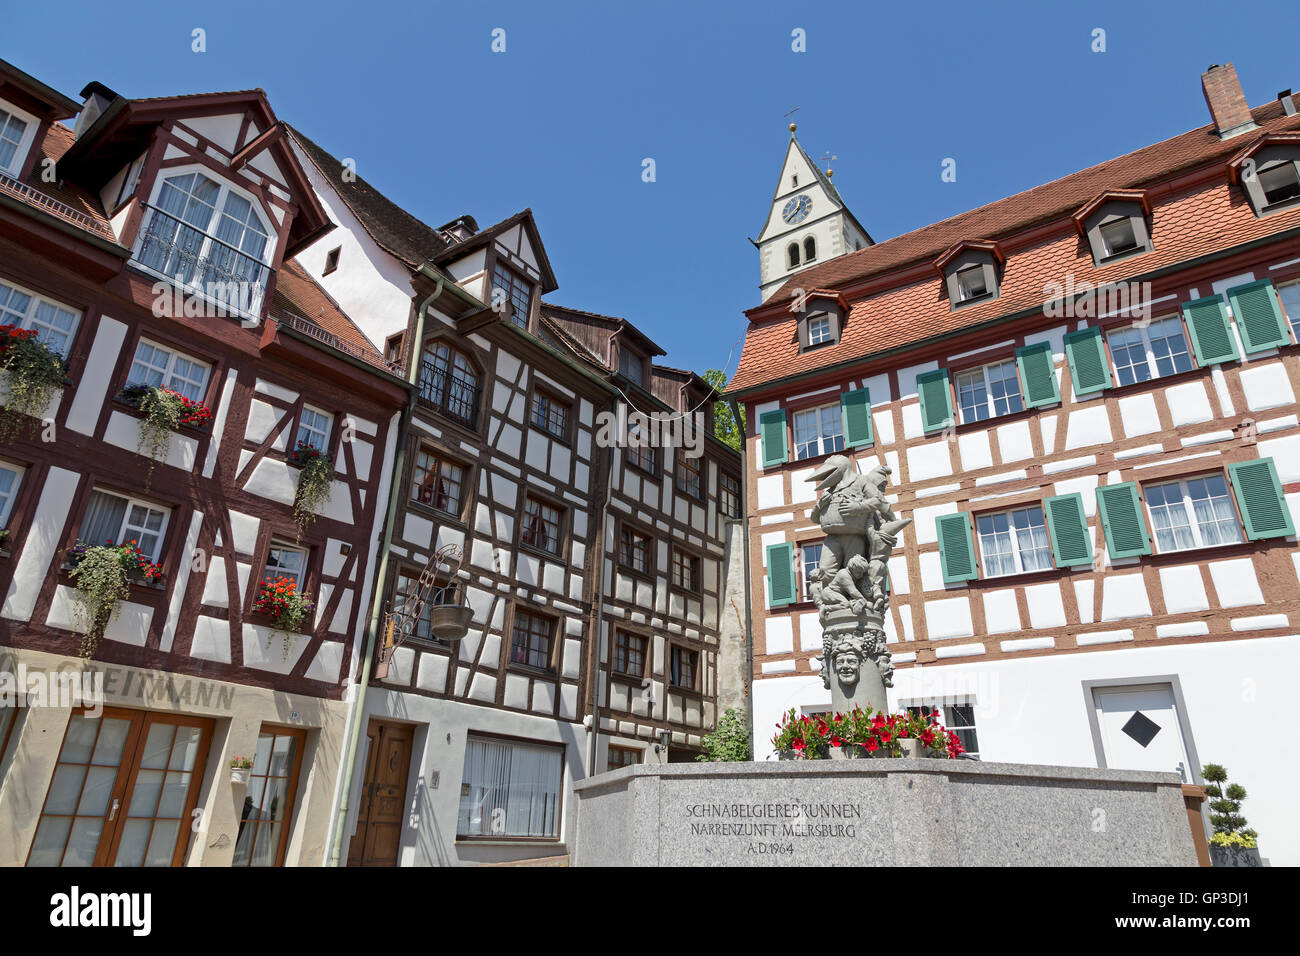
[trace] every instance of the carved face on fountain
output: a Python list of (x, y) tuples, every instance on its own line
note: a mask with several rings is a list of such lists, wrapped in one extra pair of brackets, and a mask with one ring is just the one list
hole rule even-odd
[(834, 670), (839, 683), (848, 690), (857, 684), (860, 678), (862, 661), (855, 649), (844, 649), (837, 652), (834, 659)]

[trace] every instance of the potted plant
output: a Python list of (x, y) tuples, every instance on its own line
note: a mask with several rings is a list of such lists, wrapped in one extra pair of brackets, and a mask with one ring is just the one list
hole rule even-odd
[(288, 659), (291, 633), (304, 632), (314, 604), (304, 598), (293, 578), (282, 577), (275, 580), (267, 577), (263, 582), (253, 606), (253, 612), (269, 617), (274, 625), (273, 633), (280, 632), (283, 636), (284, 658)]
[(23, 430), (35, 427), (56, 393), (64, 385), (65, 365), (60, 355), (40, 341), (36, 330), (25, 330), (13, 325), (0, 325), (0, 384), (4, 385), (3, 410), (0, 414), (0, 442), (8, 442)]
[(172, 432), (183, 425), (198, 427), (205, 425), (213, 416), (203, 403), (195, 402), (178, 392), (164, 386), (128, 385), (117, 394), (120, 400), (141, 412), (140, 435), (137, 451), (150, 459), (145, 483), (148, 488), (156, 462), (164, 461), (169, 451)]
[(777, 725), (778, 731), (771, 740), (780, 759), (823, 759), (828, 756), (829, 740), (829, 726), (820, 714), (811, 719), (807, 716), (798, 716), (793, 707)]
[(958, 758), (964, 751), (956, 734), (942, 727), (935, 714), (924, 715), (912, 713), (891, 714), (856, 708), (847, 714), (798, 716), (793, 709), (783, 717), (772, 740), (779, 759), (836, 759), (918, 757)]
[(334, 470), (332, 459), (314, 446), (300, 440), (288, 460), (300, 469), (293, 507), (293, 516), (298, 528), (298, 539), (317, 516), (330, 499)]
[(1247, 798), (1247, 792), (1240, 784), (1228, 783), (1228, 773), (1222, 765), (1206, 764), (1202, 771), (1206, 793), (1210, 800), (1210, 821), (1215, 831), (1208, 842), (1212, 866), (1231, 867), (1262, 866), (1262, 861), (1257, 844), (1257, 831), (1246, 827), (1246, 819), (1240, 813), (1241, 803)]
[(243, 785), (247, 784), (251, 770), (253, 766), (253, 759), (246, 757), (235, 757), (230, 760), (231, 780), (232, 784), (239, 785)]
[(163, 573), (160, 567), (149, 560), (139, 548), (136, 540), (117, 546), (108, 540), (104, 545), (94, 546), (79, 542), (68, 552), (69, 574), (76, 591), (74, 616), (84, 630), (80, 645), (80, 655), (87, 660), (92, 657), (107, 626), (117, 614), (119, 602), (129, 597), (131, 583), (154, 585), (162, 581)]

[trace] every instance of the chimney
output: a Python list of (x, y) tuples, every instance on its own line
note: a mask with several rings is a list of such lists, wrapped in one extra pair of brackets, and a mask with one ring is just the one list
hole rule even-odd
[(1203, 93), (1220, 139), (1227, 139), (1256, 128), (1233, 64), (1224, 65), (1211, 65), (1202, 75)]
[(93, 81), (80, 92), (84, 101), (83, 106), (78, 115), (74, 128), (74, 138), (79, 139), (82, 135), (118, 97), (116, 93), (97, 81)]
[(1278, 94), (1278, 100), (1282, 105), (1286, 116), (1294, 116), (1297, 112), (1291, 89), (1286, 89)]

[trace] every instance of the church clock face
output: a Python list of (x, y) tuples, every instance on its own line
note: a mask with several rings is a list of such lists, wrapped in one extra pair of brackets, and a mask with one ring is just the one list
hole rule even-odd
[(782, 211), (782, 217), (785, 223), (793, 225), (801, 222), (810, 214), (812, 203), (810, 197), (805, 194), (800, 194), (787, 202)]

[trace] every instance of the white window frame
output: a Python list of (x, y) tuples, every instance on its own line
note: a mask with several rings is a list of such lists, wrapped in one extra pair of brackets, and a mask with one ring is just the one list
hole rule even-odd
[[(802, 460), (842, 451), (845, 447), (842, 410), (838, 402), (795, 411), (791, 415), (796, 460)], [(800, 441), (800, 423), (808, 421), (808, 416), (815, 416), (816, 436), (810, 441)], [(833, 423), (834, 429), (828, 433), (823, 430), (828, 421)], [(808, 454), (800, 453), (805, 445), (811, 449)], [(829, 414), (829, 419), (825, 418), (823, 413)]]
[(809, 591), (811, 582), (810, 575), (811, 570), (819, 565), (824, 545), (822, 541), (799, 545), (800, 561), (800, 568), (802, 580), (802, 589), (805, 600), (811, 601), (812, 597)]
[[(269, 578), (273, 580), (283, 577), (289, 577), (294, 580), (296, 589), (300, 594), (304, 589), (309, 553), (306, 549), (285, 543), (273, 538), (269, 545), (266, 561), (263, 572), (262, 580)], [(272, 565), (272, 552), (297, 555), (300, 559), (300, 566), (295, 570), (288, 566), (277, 564)]]
[[(74, 341), (84, 313), (55, 300), (6, 279), (0, 278), (0, 285), (10, 290), (10, 295), (6, 297), (6, 304), (0, 307), (0, 324), (13, 324), (28, 330), (37, 329), (38, 339), (61, 356), (66, 358)], [(38, 321), (38, 313), (42, 304), (71, 315), (73, 320), (70, 328), (65, 331)], [(23, 313), (19, 313), (7, 303), (14, 291), (30, 299)], [(67, 336), (66, 344), (60, 349), (51, 340), (51, 335)]]
[[(186, 393), (173, 383), (178, 379), (188, 385), (195, 386), (198, 394), (194, 396), (185, 395), (193, 401), (202, 402), (206, 391), (212, 367), (207, 363), (153, 340), (141, 337), (137, 342), (137, 347), (128, 374), (128, 384), (142, 385), (147, 383), (134, 377), (137, 364), (154, 371), (161, 371), (162, 377), (161, 385), (184, 395)], [(202, 369), (202, 379), (197, 384), (176, 372), (177, 358), (186, 361)], [(161, 368), (148, 362), (141, 358), (141, 346), (147, 346), (167, 355), (166, 365)]]
[(0, 166), (0, 174), (16, 179), (19, 175), (35, 140), (36, 134), (41, 122), (35, 116), (5, 100), (0, 100), (0, 109), (23, 121), (26, 125), (22, 138), (17, 145), (13, 158), (8, 166)]
[[(1300, 342), (1300, 281), (1295, 281), (1277, 287), (1283, 310), (1286, 315), (1293, 337)], [(1288, 296), (1293, 300), (1288, 303)]]
[(808, 321), (808, 347), (816, 346), (831, 341), (832, 337), (830, 316), (825, 314), (811, 317)]
[[(978, 722), (975, 714), (976, 702), (974, 698), (958, 698), (954, 700), (937, 701), (930, 699), (912, 700), (905, 703), (902, 708), (905, 712), (913, 709), (938, 711), (941, 723), (946, 731), (971, 731), (975, 736), (975, 741), (978, 746)], [(971, 711), (971, 723), (958, 723), (952, 720), (954, 715), (950, 708), (967, 706)], [(965, 751), (972, 759), (979, 759), (980, 749)], [(966, 741), (962, 740), (962, 747), (966, 747)]]
[[(532, 842), (559, 841), (564, 811), (566, 749), (562, 746), (539, 740), (522, 741), (501, 739), (482, 734), (470, 733), (467, 739), (456, 822), (456, 839), (471, 841), (484, 838), (497, 840), (524, 839)], [(532, 751), (533, 762), (555, 775), (543, 782), (538, 774), (511, 776), (518, 752), (522, 764), (525, 753)], [(509, 759), (475, 760), (475, 748), (499, 747), (507, 751)], [(505, 771), (501, 777), (470, 779), (471, 762), (484, 771), (490, 765)], [(526, 820), (526, 826), (511, 826), (522, 819)]]
[[(1137, 323), (1108, 331), (1106, 335), (1106, 342), (1110, 357), (1111, 366), (1117, 386), (1136, 385), (1188, 371), (1196, 368), (1187, 331), (1178, 315), (1169, 315), (1154, 319), (1146, 323)], [(1162, 373), (1159, 368), (1158, 361), (1153, 349), (1151, 333), (1152, 329), (1173, 322), (1181, 333), (1183, 348), (1182, 353), (1187, 357), (1188, 369), (1173, 369), (1168, 373)], [(1116, 356), (1116, 347), (1113, 339), (1118, 335), (1135, 332), (1140, 336), (1145, 354), (1147, 371), (1151, 374), (1147, 378), (1128, 383), (1123, 382)]]
[[(966, 302), (973, 301), (988, 295), (990, 292), (983, 264), (976, 264), (963, 267), (956, 272), (957, 287), (961, 296), (958, 302)], [(977, 276), (982, 286), (981, 290), (977, 292), (971, 291), (962, 277)]]
[[(962, 424), (1002, 417), (1024, 411), (1024, 402), (1020, 387), (1018, 367), (1013, 358), (954, 373), (953, 378), (957, 411)], [(962, 402), (962, 380), (978, 375), (985, 393), (985, 401), (984, 406), (988, 414), (982, 417), (968, 417), (966, 408)], [(991, 369), (1000, 369), (1010, 366), (1011, 378), (1003, 377), (1002, 382), (1011, 381), (1015, 385), (1003, 397), (1007, 402), (1008, 407), (1006, 411), (998, 411), (997, 400), (993, 395), (992, 380), (989, 373)], [(1021, 407), (1017, 408), (1010, 407), (1012, 396)]]
[(302, 411), (298, 417), (297, 427), (295, 431), (294, 448), (296, 450), (298, 443), (303, 440), (304, 432), (313, 435), (319, 433), (319, 429), (307, 424), (304, 420), (308, 412), (321, 416), (325, 419), (325, 426), (321, 443), (310, 442), (322, 455), (328, 454), (333, 422), (333, 415), (312, 405), (304, 404)]
[(0, 459), (0, 472), (8, 472), (14, 476), (12, 487), (6, 492), (0, 489), (0, 529), (7, 528), (12, 509), (22, 484), (26, 469), (19, 465)]
[[(218, 185), (219, 191), (213, 203), (213, 213), (207, 227), (202, 230), (204, 237), (197, 254), (199, 260), (209, 259), (213, 243), (222, 244), (216, 237), (225, 209), (228, 196), (233, 193), (250, 203), (259, 222), (265, 231), (267, 239), (260, 262), (265, 267), (267, 283), (273, 271), (272, 264), (279, 242), (279, 229), (273, 221), (269, 221), (261, 202), (254, 194), (218, 175), (210, 168), (195, 163), (160, 170), (153, 183), (146, 212), (135, 240), (130, 263), (134, 267), (176, 285), (176, 276), (168, 276), (141, 261), (141, 257), (146, 231), (145, 225), (157, 211), (162, 212), (158, 202), (166, 181), (196, 172)], [(178, 287), (195, 294), (229, 312), (251, 315), (259, 311), (265, 300), (266, 285), (261, 286), (261, 293), (255, 302), (251, 302), (248, 312), (244, 313), (235, 305), (218, 301), (207, 294), (201, 271), (196, 269), (193, 278)], [(252, 259), (257, 258), (239, 248), (239, 253)], [(183, 223), (187, 228), (198, 229), (189, 223)]]
[[(985, 578), (997, 578), (1052, 570), (1054, 567), (1051, 550), (1050, 533), (1047, 527), (1044, 511), (1040, 504), (1030, 504), (1020, 507), (975, 514), (975, 533)], [(990, 563), (985, 544), (986, 534), (980, 530), (981, 520), (997, 518), (1004, 515), (1008, 517), (1007, 533), (1011, 543), (1011, 555), (1016, 568), (1012, 571), (989, 572)], [(1041, 547), (1034, 547), (1030, 529), (1021, 530), (1016, 528), (1013, 516), (1022, 512), (1037, 511), (1041, 520), (1045, 541)], [(1045, 567), (1025, 568), (1024, 556), (1025, 551), (1044, 551), (1047, 562)], [(1021, 533), (1026, 534), (1026, 541), (1021, 541)], [(1037, 526), (1031, 521), (1030, 528)], [(1005, 552), (998, 552), (1000, 558)]]
[[(1157, 480), (1142, 484), (1142, 493), (1151, 530), (1153, 548), (1156, 554), (1176, 553), (1245, 542), (1244, 530), (1235, 506), (1235, 498), (1230, 480), (1221, 472), (1209, 472), (1178, 479)], [(1202, 533), (1202, 527), (1196, 516), (1190, 485), (1194, 481), (1203, 480), (1217, 478), (1223, 482), (1224, 494), (1220, 497), (1226, 500), (1232, 513), (1233, 524), (1236, 530), (1236, 541), (1207, 543)], [(1150, 501), (1150, 490), (1159, 487), (1166, 488), (1175, 486), (1179, 489), (1183, 514), (1194, 543), (1186, 548), (1177, 546), (1171, 547), (1162, 547), (1159, 540), (1161, 530), (1155, 520), (1155, 512)]]
[[(132, 528), (148, 531), (144, 525), (132, 525), (131, 518), (133, 509), (138, 506), (148, 511), (162, 514), (162, 521), (158, 530), (149, 534), (157, 534), (157, 544), (152, 553), (139, 548), (152, 563), (158, 563), (163, 543), (165, 541), (170, 519), (171, 509), (151, 501), (123, 494), (94, 486), (93, 491), (125, 501), (126, 505), (121, 523), (113, 540), (116, 545), (123, 545), (131, 540)], [(104, 542), (86, 542), (82, 542), (92, 546), (100, 545)], [(140, 537), (136, 532), (134, 536), (138, 544)]]

